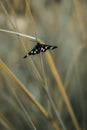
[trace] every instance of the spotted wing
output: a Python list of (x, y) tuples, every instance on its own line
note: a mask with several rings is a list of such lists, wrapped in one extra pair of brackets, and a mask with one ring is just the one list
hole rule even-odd
[(51, 50), (55, 49), (56, 48), (58, 47), (56, 46), (48, 45), (37, 43), (33, 49), (29, 52), (27, 53), (28, 54), (23, 57), (26, 58), (30, 55), (35, 55), (40, 53), (41, 52), (45, 52), (45, 51), (50, 49)]
[(42, 44), (41, 51), (41, 52), (45, 52), (47, 50), (52, 50), (59, 47), (55, 46), (49, 45), (46, 45)]
[(35, 55), (40, 53), (41, 48), (41, 44), (37, 43), (34, 48), (25, 55), (24, 58), (26, 58), (30, 55)]

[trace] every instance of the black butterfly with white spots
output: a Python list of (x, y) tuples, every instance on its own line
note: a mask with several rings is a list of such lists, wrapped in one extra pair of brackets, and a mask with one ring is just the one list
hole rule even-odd
[(40, 53), (41, 52), (45, 52), (47, 50), (52, 50), (59, 47), (55, 46), (49, 45), (37, 43), (33, 49), (29, 52), (27, 53), (28, 54), (23, 57), (26, 58), (30, 55), (35, 55)]

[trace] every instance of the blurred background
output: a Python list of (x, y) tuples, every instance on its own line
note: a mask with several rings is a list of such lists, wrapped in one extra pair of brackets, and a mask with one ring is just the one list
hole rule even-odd
[[(57, 45), (59, 48), (52, 51), (50, 51), (54, 62), (56, 66), (62, 81), (68, 97), (69, 97), (70, 102), (76, 116), (78, 122), (80, 126), (81, 130), (87, 130), (87, 116), (86, 112), (87, 108), (87, 52), (87, 30), (86, 32), (87, 24), (87, 0), (29, 0), (12, 0), (0, 0), (0, 29), (4, 29), (18, 32), (33, 36), (37, 38), (37, 37), (44, 41), (46, 44)], [(52, 108), (48, 100), (46, 95), (41, 86), (45, 86), (44, 81), (44, 74), (43, 69), (44, 68), (46, 80), (50, 95), (54, 102), (56, 107), (67, 130), (74, 130), (76, 129), (73, 123), (69, 113), (60, 93), (57, 88), (57, 85), (55, 79), (52, 74), (49, 67), (44, 53), (40, 55), (31, 56), (26, 59), (23, 59), (23, 56), (26, 55), (27, 51), (32, 49), (36, 43), (31, 41), (29, 39), (0, 31), (0, 57), (4, 62), (17, 77), (25, 85), (34, 96), (44, 107), (49, 113), (51, 113), (55, 120), (60, 124), (53, 109)], [(5, 130), (9, 129), (13, 130), (28, 130), (33, 129), (31, 123), (27, 119), (25, 114), (19, 104), (17, 98), (15, 98), (12, 88), (14, 88), (22, 104), (30, 117), (33, 121), (37, 129), (40, 130), (48, 129), (52, 130), (54, 129), (50, 123), (43, 116), (36, 107), (26, 96), (22, 91), (17, 88), (15, 83), (0, 69), (0, 130)], [(43, 61), (43, 68), (41, 63)]]

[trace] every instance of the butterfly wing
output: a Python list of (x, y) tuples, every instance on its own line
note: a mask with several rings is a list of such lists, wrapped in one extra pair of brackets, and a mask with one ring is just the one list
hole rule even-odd
[(49, 49), (52, 50), (58, 48), (57, 46), (50, 46)]
[(37, 43), (35, 47), (29, 52), (29, 55), (32, 55), (39, 54), (41, 50), (41, 44), (39, 43)]
[(40, 53), (41, 52), (45, 52), (45, 51), (50, 49), (51, 50), (55, 49), (56, 48), (58, 47), (56, 46), (49, 45), (37, 43), (34, 48), (25, 55), (24, 58), (26, 58), (30, 55), (35, 55)]
[(26, 58), (30, 55), (32, 55), (39, 54), (41, 49), (41, 44), (37, 43), (34, 48), (25, 55), (24, 58)]
[(56, 48), (57, 48), (57, 46), (47, 45), (42, 44), (41, 51), (44, 52), (47, 50), (50, 50), (48, 49), (52, 50)]

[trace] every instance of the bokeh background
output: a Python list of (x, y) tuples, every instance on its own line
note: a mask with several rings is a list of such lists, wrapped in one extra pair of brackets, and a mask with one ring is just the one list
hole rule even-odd
[[(0, 0), (0, 29), (10, 30), (23, 33), (29, 35), (37, 37), (44, 41), (46, 44), (57, 45), (59, 49), (56, 49), (50, 52), (52, 56), (62, 81), (65, 89), (68, 96), (77, 119), (81, 129), (86, 130), (87, 128), (87, 95), (87, 42), (87, 30), (86, 32), (87, 24), (87, 0), (31, 0), (27, 2), (27, 5), (25, 0)], [(31, 50), (35, 43), (26, 38), (22, 37), (18, 37), (15, 35), (3, 32), (0, 31), (0, 57), (4, 62), (23, 84), (25, 84), (29, 90), (34, 96), (44, 107), (48, 112), (52, 114), (55, 119), (59, 123), (54, 112), (51, 107), (47, 99), (46, 95), (41, 86), (44, 86), (44, 75), (43, 69), (41, 65), (41, 57), (42, 57), (45, 74), (45, 76), (50, 94), (61, 116), (63, 122), (67, 130), (74, 130), (76, 129), (73, 123), (69, 113), (60, 93), (57, 88), (57, 85), (55, 79), (52, 74), (48, 65), (44, 54), (32, 56), (26, 59), (23, 59), (23, 56), (28, 52), (26, 51)], [(15, 84), (0, 68), (0, 117), (0, 129), (3, 130), (12, 129), (17, 130), (21, 129), (22, 130), (28, 130), (33, 129), (30, 122), (26, 120), (26, 116), (19, 105), (11, 89), (13, 87), (18, 95), (18, 97), (30, 116), (38, 130), (50, 129), (54, 129), (49, 122), (43, 116), (31, 101), (29, 101), (25, 95), (21, 90), (17, 89)], [(5, 119), (2, 118), (2, 112)], [(4, 123), (6, 120), (7, 124)], [(27, 6), (28, 3), (29, 9)]]

